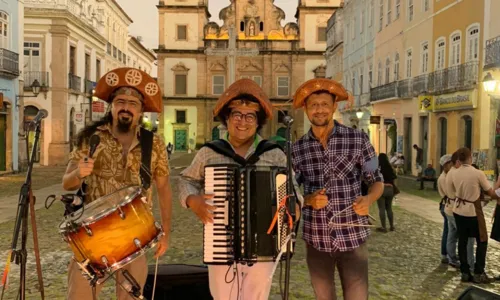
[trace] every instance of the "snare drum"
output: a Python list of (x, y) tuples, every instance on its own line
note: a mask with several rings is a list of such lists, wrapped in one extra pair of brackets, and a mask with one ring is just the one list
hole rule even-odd
[(159, 223), (155, 221), (149, 205), (139, 186), (130, 186), (100, 198), (86, 205), (81, 209), (65, 217), (59, 228), (60, 233), (71, 248), (74, 254), (74, 259), (82, 266), (90, 265), (94, 271), (99, 273), (116, 271), (142, 255), (149, 249), (155, 246), (163, 232)]

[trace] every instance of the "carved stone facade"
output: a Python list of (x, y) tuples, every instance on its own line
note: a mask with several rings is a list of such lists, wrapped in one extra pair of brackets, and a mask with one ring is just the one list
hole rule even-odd
[[(320, 40), (308, 45), (300, 39), (303, 32), (321, 32), (321, 26), (326, 27), (325, 16), (329, 17), (340, 5), (340, 1), (328, 1), (316, 0), (313, 5), (301, 3), (297, 8), (297, 15), (300, 19), (301, 28), (298, 22), (284, 23), (285, 15), (283, 10), (275, 5), (273, 0), (231, 0), (229, 5), (221, 10), (218, 15), (223, 25), (209, 21), (208, 3), (175, 5), (172, 1), (159, 6), (159, 47), (156, 51), (158, 55), (158, 81), (164, 93), (164, 113), (160, 118), (159, 132), (163, 134), (166, 142), (181, 145), (185, 141), (179, 141), (185, 134), (192, 148), (218, 137), (220, 133), (220, 122), (214, 119), (212, 113), (214, 105), (221, 91), (228, 87), (231, 70), (230, 56), (236, 53), (234, 69), (235, 79), (249, 78), (260, 84), (275, 106), (274, 118), (262, 129), (261, 134), (266, 138), (280, 134), (282, 126), (282, 117), (288, 114), (294, 117), (294, 138), (298, 138), (309, 128), (309, 124), (302, 110), (292, 112), (291, 99), (295, 91), (304, 81), (316, 77), (325, 77), (326, 63), (323, 55), (326, 48), (326, 41)], [(187, 31), (188, 35), (183, 41), (173, 40), (168, 36), (175, 35), (176, 28)], [(229, 30), (233, 26), (235, 34), (235, 49), (229, 49)], [(178, 119), (185, 117), (185, 123), (189, 123), (189, 130), (180, 129)], [(245, 52), (258, 49), (258, 54), (252, 56)], [(207, 49), (226, 53), (213, 55)], [(187, 91), (182, 96), (176, 90)], [(178, 17), (180, 12), (185, 16)]]

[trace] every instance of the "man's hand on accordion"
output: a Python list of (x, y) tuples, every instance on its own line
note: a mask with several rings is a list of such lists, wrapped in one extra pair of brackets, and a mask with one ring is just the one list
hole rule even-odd
[(187, 205), (198, 217), (204, 224), (213, 222), (213, 211), (217, 208), (205, 202), (210, 199), (211, 199), (215, 196), (213, 195), (190, 195), (186, 200)]

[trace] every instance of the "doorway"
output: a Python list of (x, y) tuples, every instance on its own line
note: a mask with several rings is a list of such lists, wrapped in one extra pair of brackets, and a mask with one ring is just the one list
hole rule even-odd
[(412, 141), (412, 119), (411, 117), (408, 117), (404, 118), (404, 142), (403, 155), (405, 159), (404, 161), (405, 171), (407, 172), (411, 172), (412, 152), (413, 154)]
[(187, 149), (187, 130), (179, 129), (174, 131), (175, 140), (174, 145), (175, 143), (175, 150), (178, 151), (186, 151)]
[(7, 128), (6, 115), (2, 114), (0, 114), (0, 171), (6, 171), (6, 148)]

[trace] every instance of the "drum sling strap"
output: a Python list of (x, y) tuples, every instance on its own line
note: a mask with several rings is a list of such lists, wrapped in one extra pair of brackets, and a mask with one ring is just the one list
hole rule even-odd
[[(141, 161), (140, 176), (143, 190), (150, 189), (152, 176), (151, 173), (151, 162), (153, 143), (154, 134), (150, 131), (146, 129), (141, 127), (140, 132), (139, 141), (141, 149)], [(82, 205), (73, 205), (74, 197), (77, 196), (82, 200), (79, 202), (83, 202), (87, 189), (87, 185), (84, 181), (81, 187), (76, 194), (65, 194), (61, 196), (62, 200), (65, 205), (65, 211), (64, 216), (65, 216), (76, 211), (82, 207)]]

